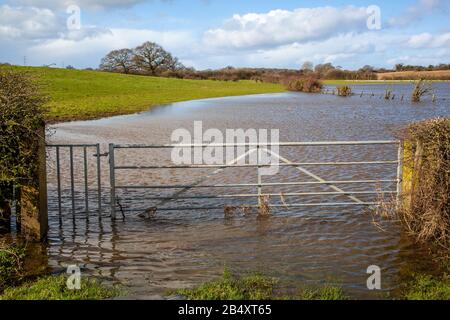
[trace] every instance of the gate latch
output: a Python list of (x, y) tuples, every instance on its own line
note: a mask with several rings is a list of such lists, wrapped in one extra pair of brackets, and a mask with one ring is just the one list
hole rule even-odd
[(104, 152), (106, 153), (98, 154), (93, 154), (94, 157), (107, 157), (109, 154), (109, 152)]

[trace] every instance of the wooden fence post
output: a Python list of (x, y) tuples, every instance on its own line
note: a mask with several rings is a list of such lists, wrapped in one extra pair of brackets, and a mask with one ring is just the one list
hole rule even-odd
[[(405, 149), (405, 157), (406, 161), (404, 161), (403, 180), (403, 189), (404, 195), (403, 205), (406, 210), (411, 210), (414, 201), (413, 197), (421, 172), (422, 163), (423, 155), (423, 144), (420, 140), (416, 140), (414, 145), (413, 141), (408, 141), (407, 146)], [(415, 148), (415, 152), (413, 155), (413, 145)]]
[(46, 173), (46, 160), (45, 137), (45, 126), (38, 131), (39, 142), (38, 153), (36, 156), (37, 166), (34, 179), (30, 183), (30, 184), (21, 188), (20, 199), (20, 218), (21, 232), (28, 240), (42, 241), (46, 239), (48, 228), (47, 188)]

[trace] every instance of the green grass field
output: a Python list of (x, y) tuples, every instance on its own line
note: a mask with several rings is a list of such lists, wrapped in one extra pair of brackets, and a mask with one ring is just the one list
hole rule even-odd
[(14, 67), (18, 69), (36, 75), (43, 87), (43, 91), (49, 94), (51, 99), (48, 105), (49, 110), (47, 118), (49, 122), (67, 121), (77, 119), (92, 119), (107, 116), (133, 113), (147, 110), (152, 106), (197, 99), (243, 95), (282, 92), (286, 90), (280, 85), (261, 83), (250, 81), (229, 82), (202, 80), (186, 80), (117, 74), (92, 71), (69, 70), (40, 67)]

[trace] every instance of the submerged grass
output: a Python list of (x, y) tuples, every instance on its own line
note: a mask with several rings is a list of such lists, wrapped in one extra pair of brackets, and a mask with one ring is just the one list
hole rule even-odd
[(275, 279), (259, 274), (252, 274), (239, 277), (232, 274), (229, 270), (225, 270), (223, 276), (216, 280), (211, 281), (194, 288), (178, 290), (172, 293), (180, 295), (189, 300), (280, 300), (345, 300), (347, 298), (342, 289), (338, 287), (328, 286), (317, 288), (302, 288), (296, 295), (284, 296), (278, 293), (278, 288), (279, 282)]
[(197, 99), (231, 96), (268, 93), (276, 93), (286, 91), (281, 85), (248, 81), (231, 82), (206, 80), (189, 80), (169, 78), (128, 75), (93, 71), (60, 69), (41, 67), (12, 67), (17, 70), (26, 71), (37, 77), (39, 82), (43, 87), (43, 91), (51, 97), (51, 102), (47, 105), (48, 109), (47, 120), (51, 122), (79, 119), (90, 119), (113, 115), (126, 114), (144, 111), (153, 106)]
[(104, 286), (100, 281), (95, 279), (93, 280), (81, 279), (81, 290), (72, 290), (68, 289), (66, 284), (67, 278), (64, 274), (59, 276), (47, 276), (32, 282), (28, 282), (24, 283), (20, 286), (16, 287), (7, 288), (0, 297), (0, 300), (98, 300), (111, 298), (116, 296), (120, 293), (117, 288)]

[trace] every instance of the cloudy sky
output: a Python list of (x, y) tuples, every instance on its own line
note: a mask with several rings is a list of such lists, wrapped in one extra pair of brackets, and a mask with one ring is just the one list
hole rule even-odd
[(186, 65), (199, 69), (224, 67), (230, 65), (236, 66), (298, 68), (307, 60), (316, 64), (330, 62), (338, 66), (351, 69), (368, 64), (378, 67), (391, 67), (397, 63), (426, 65), (450, 62), (450, 0), (408, 0), (368, 1), (356, 0), (316, 1), (219, 0), (0, 0), (0, 62), (24, 64), (36, 66), (54, 64), (58, 66), (72, 65), (78, 68), (97, 67), (102, 57), (111, 50), (136, 46), (146, 41), (155, 41), (177, 56)]

